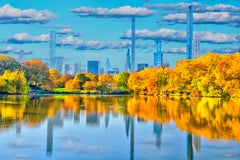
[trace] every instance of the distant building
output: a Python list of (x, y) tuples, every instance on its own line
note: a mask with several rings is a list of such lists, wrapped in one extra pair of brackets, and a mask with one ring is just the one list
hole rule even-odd
[(119, 74), (119, 68), (113, 68), (106, 73), (110, 74), (112, 76), (116, 74)]
[(111, 70), (110, 61), (108, 57), (106, 59), (105, 67), (105, 71), (106, 73)]
[(157, 40), (156, 43), (156, 51), (153, 56), (153, 61), (154, 67), (157, 67), (162, 66), (163, 60), (162, 61), (163, 57), (161, 49), (161, 40)]
[(19, 57), (18, 62), (20, 63), (24, 61), (24, 50), (19, 50)]
[(49, 52), (50, 56), (50, 62), (49, 65), (50, 63), (49, 67), (51, 68), (55, 68), (54, 63), (54, 58), (56, 55), (56, 32), (54, 31), (50, 31), (50, 52), (49, 50), (50, 54)]
[(76, 62), (75, 65), (75, 70), (74, 74), (75, 74), (82, 71), (81, 68), (81, 63), (80, 62)]
[(75, 65), (71, 64), (65, 64), (65, 72), (63, 73), (70, 73), (68, 74), (74, 75), (75, 73)]
[(98, 60), (89, 60), (87, 63), (87, 72), (94, 74), (100, 74), (100, 61)]
[(65, 58), (63, 57), (53, 57), (51, 62), (52, 68), (54, 68), (61, 74), (65, 73)]
[(125, 69), (126, 72), (130, 72), (130, 68), (131, 70), (130, 66), (131, 68), (130, 63), (130, 49), (128, 49), (126, 57), (125, 68)]
[(138, 71), (145, 70), (143, 69), (148, 68), (148, 64), (144, 63), (140, 63), (142, 64), (138, 64)]
[(169, 62), (164, 62), (162, 66), (162, 67), (166, 68), (171, 66), (170, 65)]

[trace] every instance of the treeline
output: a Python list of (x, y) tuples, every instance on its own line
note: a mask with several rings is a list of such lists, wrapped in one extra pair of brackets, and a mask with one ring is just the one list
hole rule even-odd
[(180, 60), (174, 69), (158, 67), (160, 68), (148, 68), (139, 72), (127, 73), (129, 72), (122, 72), (113, 76), (108, 74), (96, 75), (84, 72), (78, 73), (74, 76), (67, 74), (68, 73), (60, 75), (56, 69), (50, 69), (41, 61), (37, 59), (29, 60), (25, 61), (20, 64), (16, 62), (13, 58), (3, 55), (0, 56), (0, 92), (5, 93), (25, 93), (29, 92), (29, 88), (34, 89), (61, 91), (88, 93), (131, 93), (145, 95), (186, 96), (193, 96), (197, 97), (201, 96), (208, 97), (222, 97), (227, 96), (240, 97), (240, 66), (239, 68), (240, 57), (240, 53), (222, 55), (211, 53), (209, 53), (196, 59), (188, 60)]

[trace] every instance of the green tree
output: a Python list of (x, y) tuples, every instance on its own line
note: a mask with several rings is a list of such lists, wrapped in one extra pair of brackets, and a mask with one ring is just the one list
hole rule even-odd
[(21, 65), (13, 58), (3, 54), (1, 55), (0, 56), (0, 75), (1, 75), (3, 74), (5, 70), (13, 71), (17, 69), (21, 69)]

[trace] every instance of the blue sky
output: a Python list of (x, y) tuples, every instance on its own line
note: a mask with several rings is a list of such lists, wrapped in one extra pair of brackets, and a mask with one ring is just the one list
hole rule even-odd
[(169, 62), (172, 68), (178, 59), (185, 59), (186, 55), (174, 53), (185, 52), (185, 36), (186, 26), (185, 22), (186, 12), (185, 8), (191, 3), (194, 7), (194, 32), (200, 37), (202, 54), (211, 51), (232, 53), (240, 50), (240, 0), (207, 0), (189, 1), (169, 0), (87, 0), (13, 0), (0, 0), (0, 40), (1, 38), (0, 49), (1, 53), (5, 53), (17, 57), (17, 50), (22, 49), (26, 52), (25, 59), (38, 58), (46, 60), (49, 58), (49, 34), (50, 30), (54, 30), (58, 33), (57, 38), (57, 45), (56, 52), (58, 56), (63, 56), (67, 58), (67, 63), (81, 62), (85, 66), (88, 59), (99, 59), (104, 68), (106, 57), (110, 58), (111, 67), (117, 67), (123, 70), (125, 62), (127, 50), (130, 46), (129, 36), (131, 32), (131, 21), (129, 17), (136, 16), (136, 64), (143, 63), (153, 64), (153, 52), (155, 52), (155, 39), (162, 39), (162, 49), (165, 53), (163, 57), (163, 62)]

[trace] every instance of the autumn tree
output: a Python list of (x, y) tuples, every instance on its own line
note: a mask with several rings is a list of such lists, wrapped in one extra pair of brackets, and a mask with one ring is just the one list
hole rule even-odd
[(56, 88), (58, 84), (60, 76), (59, 72), (54, 68), (50, 68), (52, 69), (49, 69), (49, 74), (51, 82), (52, 80), (53, 88)]
[(21, 63), (22, 66), (25, 72), (26, 77), (28, 82), (29, 82), (35, 87), (42, 87), (46, 82), (50, 80), (49, 75), (48, 67), (43, 62), (43, 61), (37, 59), (33, 59), (31, 60), (27, 60)]
[(18, 70), (11, 72), (10, 70), (6, 70), (2, 76), (0, 76), (0, 92), (11, 93), (16, 93), (18, 94), (27, 93), (29, 90), (26, 79), (23, 72), (19, 70)]
[(121, 72), (121, 73), (114, 76), (116, 83), (117, 81), (118, 89), (121, 91), (127, 92), (128, 90), (128, 81), (130, 74), (131, 73), (125, 72)]
[(58, 83), (58, 87), (63, 88), (64, 87), (66, 82), (71, 79), (73, 79), (73, 76), (71, 74), (67, 73), (63, 74), (62, 74), (59, 79)]
[(13, 58), (3, 54), (1, 55), (0, 56), (0, 75), (1, 75), (3, 74), (5, 70), (14, 71), (21, 68), (21, 65)]
[(99, 91), (106, 92), (112, 91), (117, 89), (116, 83), (111, 75), (107, 74), (103, 74), (99, 76), (98, 79), (98, 86), (97, 88)]

